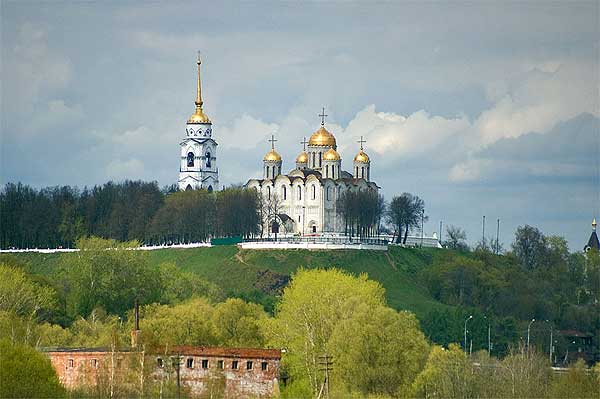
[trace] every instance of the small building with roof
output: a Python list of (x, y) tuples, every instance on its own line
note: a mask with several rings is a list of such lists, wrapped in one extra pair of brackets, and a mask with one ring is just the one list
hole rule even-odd
[(594, 250), (599, 251), (600, 249), (600, 244), (596, 231), (597, 223), (595, 217), (592, 222), (592, 232), (587, 243), (584, 247), (584, 252), (589, 252), (587, 251)]

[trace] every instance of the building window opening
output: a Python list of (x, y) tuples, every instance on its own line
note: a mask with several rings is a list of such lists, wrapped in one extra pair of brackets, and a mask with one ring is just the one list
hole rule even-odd
[(313, 151), (312, 156), (312, 168), (315, 168), (316, 164), (315, 159), (316, 154)]
[(98, 366), (98, 360), (96, 359), (91, 359), (91, 364), (92, 368), (97, 368)]
[(252, 370), (253, 368), (253, 362), (251, 361), (247, 361), (246, 368), (248, 370)]
[(68, 366), (69, 368), (73, 368), (74, 366), (74, 360), (72, 359), (68, 359)]
[(332, 175), (331, 177), (335, 179), (335, 165), (332, 165), (331, 168), (331, 175)]
[(193, 167), (194, 165), (194, 154), (193, 152), (189, 152), (187, 155), (187, 166), (189, 167)]
[(316, 233), (317, 231), (316, 225), (313, 225), (312, 228), (312, 233)]
[(331, 199), (331, 187), (327, 187), (326, 197), (327, 201), (330, 201)]
[(364, 167), (361, 167), (361, 177), (364, 178)]
[(217, 363), (217, 368), (220, 369), (224, 369), (224, 361), (222, 360), (218, 360)]
[(267, 189), (267, 198), (270, 199), (271, 197), (271, 193), (270, 186), (268, 186)]
[(202, 368), (204, 369), (208, 369), (209, 367), (209, 361), (207, 359), (203, 359), (202, 362)]
[(322, 153), (319, 153), (319, 169), (322, 165)]
[(159, 368), (163, 368), (164, 366), (163, 359), (161, 358), (157, 358), (157, 365)]
[(355, 177), (358, 178), (358, 167), (357, 165), (355, 173)]
[(185, 190), (187, 191), (192, 190), (192, 186), (189, 184), (188, 184)]
[(329, 177), (329, 165), (326, 165), (325, 176), (326, 178)]
[(232, 369), (237, 370), (238, 368), (238, 361), (236, 360), (234, 361), (232, 361)]
[(312, 187), (312, 199), (315, 200), (316, 198), (316, 187), (314, 184)]
[(268, 363), (266, 362), (262, 362), (261, 365), (261, 370), (263, 371), (267, 371), (268, 367)]
[(205, 154), (206, 160), (206, 166), (207, 168), (211, 168), (211, 154), (210, 152), (206, 152), (206, 156)]
[(286, 186), (282, 186), (282, 192), (283, 200), (286, 200), (287, 197)]
[(194, 359), (192, 358), (188, 358), (186, 364), (187, 368), (193, 368), (194, 363)]
[(208, 190), (209, 193), (213, 192), (213, 188), (212, 185), (209, 185), (207, 190)]
[(298, 200), (302, 200), (302, 191), (301, 186), (299, 186), (297, 187), (298, 195)]
[(275, 178), (276, 174), (276, 167), (274, 166), (272, 166), (272, 178)]

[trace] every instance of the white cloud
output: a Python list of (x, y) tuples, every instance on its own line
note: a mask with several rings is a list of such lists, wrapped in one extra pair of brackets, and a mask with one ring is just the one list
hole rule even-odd
[(277, 134), (279, 130), (279, 126), (274, 123), (266, 123), (245, 113), (240, 117), (236, 118), (230, 126), (225, 125), (217, 128), (215, 134), (221, 139), (219, 144), (226, 148), (248, 149), (255, 148), (259, 142), (265, 139), (270, 135)]

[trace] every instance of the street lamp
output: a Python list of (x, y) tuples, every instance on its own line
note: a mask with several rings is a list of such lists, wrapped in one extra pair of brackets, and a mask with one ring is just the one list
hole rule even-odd
[(490, 320), (486, 317), (488, 316), (484, 316), (488, 323), (488, 356), (491, 356), (491, 327)]
[(302, 206), (303, 213), (302, 216), (302, 235), (304, 238), (305, 234), (305, 206)]
[(545, 321), (550, 324), (550, 341), (549, 352), (549, 356), (550, 364), (552, 365), (553, 344), (553, 324), (548, 320)]
[(528, 326), (527, 333), (527, 351), (529, 354), (530, 342), (530, 331), (531, 325), (535, 322), (535, 318), (533, 318), (530, 322)]
[(464, 343), (465, 353), (467, 350), (467, 324), (469, 320), (473, 318), (473, 316), (471, 315), (465, 320), (464, 327)]
[(421, 217), (422, 221), (421, 238), (421, 247), (423, 247), (424, 231), (424, 209), (422, 209), (422, 213)]

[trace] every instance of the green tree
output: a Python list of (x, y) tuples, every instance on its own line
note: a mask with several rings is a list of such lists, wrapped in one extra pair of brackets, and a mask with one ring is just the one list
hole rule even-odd
[(396, 396), (400, 391), (407, 392), (410, 385), (423, 366), (428, 354), (428, 345), (424, 336), (420, 330), (418, 321), (413, 314), (405, 311), (399, 312), (381, 305), (374, 308), (361, 304), (351, 317), (340, 321), (334, 330), (328, 344), (328, 352), (333, 354), (335, 363), (334, 375), (339, 377), (347, 388), (352, 391), (357, 391), (363, 394), (384, 394)]
[(34, 319), (44, 310), (49, 310), (56, 307), (56, 297), (55, 292), (52, 288), (38, 284), (33, 281), (19, 268), (2, 263), (0, 263), (0, 310), (14, 313), (21, 316)]
[(261, 328), (264, 323), (267, 316), (260, 305), (249, 303), (237, 298), (231, 298), (223, 302), (216, 305), (212, 317), (212, 321), (215, 328), (215, 335), (220, 345), (232, 347), (263, 347), (265, 339)]
[(80, 250), (76, 257), (65, 254), (62, 258), (62, 274), (64, 278), (65, 290), (67, 294), (67, 310), (71, 316), (81, 315), (85, 317), (95, 308), (101, 307), (110, 313), (124, 315), (127, 310), (133, 307), (136, 300), (141, 304), (155, 302), (160, 299), (161, 291), (161, 281), (159, 271), (148, 264), (146, 252), (134, 249), (140, 245), (136, 242), (130, 242), (120, 243), (114, 240), (107, 240), (95, 237), (78, 239), (77, 246)]
[(515, 233), (515, 239), (512, 245), (512, 249), (514, 254), (519, 260), (521, 264), (525, 269), (532, 270), (544, 265), (547, 260), (547, 255), (548, 251), (547, 244), (547, 239), (539, 229), (528, 225), (520, 226)]
[(448, 349), (438, 346), (434, 346), (429, 354), (425, 367), (416, 378), (413, 384), (413, 396), (420, 398), (467, 398), (472, 396), (473, 371), (471, 363), (461, 348), (455, 344), (451, 344)]
[(59, 398), (66, 397), (66, 393), (64, 389), (61, 385), (48, 357), (28, 346), (23, 344), (12, 344), (7, 340), (0, 340), (0, 397), (5, 398)]
[(459, 227), (451, 225), (446, 226), (446, 234), (447, 238), (445, 242), (446, 247), (456, 250), (464, 251), (468, 250), (468, 246), (466, 242), (467, 235), (465, 231)]
[(404, 193), (391, 199), (388, 209), (387, 218), (389, 223), (393, 225), (397, 232), (397, 236), (396, 243), (400, 243), (403, 233), (402, 243), (406, 244), (408, 233), (412, 228), (421, 228), (421, 221), (427, 221), (428, 217), (424, 215), (425, 204), (423, 200), (417, 196), (409, 193)]
[(283, 360), (284, 366), (292, 378), (305, 381), (316, 396), (321, 380), (319, 357), (329, 349), (328, 343), (335, 328), (341, 321), (350, 319), (360, 304), (372, 308), (384, 305), (384, 290), (379, 283), (367, 279), (366, 275), (355, 277), (336, 269), (325, 270), (319, 269), (311, 270), (299, 269), (293, 276), (290, 284), (285, 289), (281, 300), (276, 310), (276, 317), (267, 326), (270, 343), (273, 347), (286, 348), (287, 352)]
[(575, 364), (571, 366), (566, 374), (562, 375), (554, 376), (553, 380), (550, 387), (548, 396), (554, 398), (583, 398), (597, 399), (600, 394), (600, 383), (592, 371), (588, 372), (584, 361), (580, 358)]

